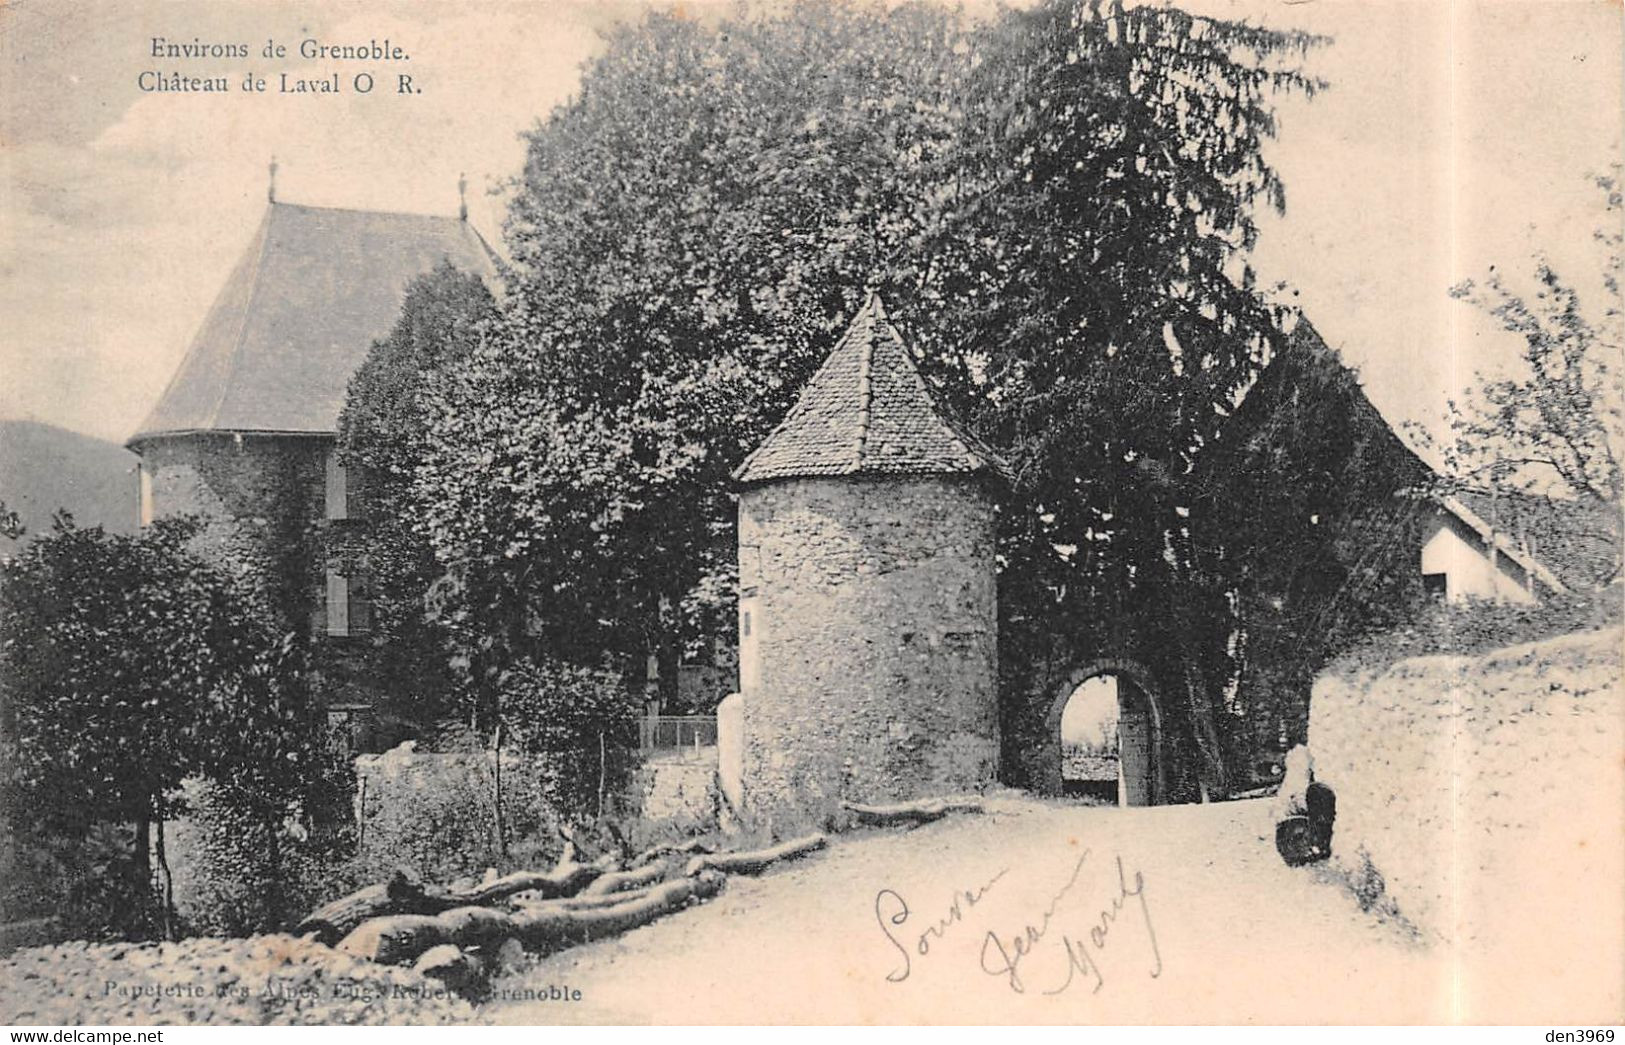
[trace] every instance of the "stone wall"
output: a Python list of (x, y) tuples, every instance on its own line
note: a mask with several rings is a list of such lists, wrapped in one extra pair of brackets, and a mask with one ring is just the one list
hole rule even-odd
[(202, 555), (248, 581), (288, 629), (300, 629), (313, 636), (319, 690), (331, 701), (370, 703), (376, 698), (368, 662), (369, 650), (364, 640), (326, 636), (326, 569), (330, 563), (346, 572), (363, 568), (366, 552), (366, 533), (360, 520), (327, 521), (325, 498), (325, 464), (334, 442), (329, 436), (272, 436), (201, 433), (146, 440), (141, 446), (142, 468), (150, 475), (154, 518), (194, 515), (205, 524), (194, 545)]
[(699, 833), (715, 828), (717, 819), (718, 777), (717, 748), (700, 748), (698, 754), (666, 755), (650, 758), (634, 772), (631, 783), (633, 806), (640, 818), (647, 823), (671, 825), (684, 833)]
[[(1379, 883), (1400, 914), (1432, 940), (1458, 942), (1468, 954), (1510, 954), (1526, 946), (1531, 927), (1545, 925), (1569, 942), (1564, 947), (1588, 962), (1616, 959), (1625, 927), (1618, 887), (1625, 870), (1625, 776), (1622, 772), (1621, 632), (1614, 628), (1512, 647), (1478, 657), (1427, 657), (1402, 661), (1376, 674), (1317, 680), (1310, 703), (1309, 745), (1316, 778), (1333, 788), (1338, 798), (1332, 861), (1368, 897)], [(1567, 946), (1599, 928), (1609, 947)], [(1489, 972), (1468, 984), (1493, 982)], [(1503, 963), (1511, 971), (1524, 959)]]
[(139, 446), (143, 468), (150, 474), (154, 515), (159, 518), (190, 514), (201, 516), (210, 523), (205, 535), (210, 549), (221, 550), (238, 534), (254, 534), (270, 540), (281, 513), (313, 521), (322, 517), (325, 456), (332, 447), (332, 438), (316, 437), (236, 435), (228, 433), (200, 433), (149, 439)]
[(744, 816), (748, 823), (784, 828), (823, 820), (841, 800), (884, 801), (964, 791), (992, 781), (998, 760), (996, 618), (993, 510), (979, 483), (962, 477), (859, 478), (780, 481), (745, 490), (740, 499), (741, 654)]
[(251, 578), (258, 587), (268, 584), (267, 578), (279, 578), (288, 590), (265, 592), (281, 612), (294, 619), (287, 623), (307, 628), (321, 603), (317, 600), (319, 539), (316, 528), (323, 515), (323, 467), (332, 439), (204, 433), (151, 439), (140, 445), (143, 470), (150, 476), (154, 518), (196, 515), (205, 525), (195, 543), (200, 552), (227, 569)]

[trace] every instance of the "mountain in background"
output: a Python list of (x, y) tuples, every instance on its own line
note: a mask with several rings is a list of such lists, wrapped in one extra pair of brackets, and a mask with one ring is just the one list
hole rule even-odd
[[(109, 532), (132, 533), (137, 529), (135, 468), (139, 458), (115, 443), (32, 420), (0, 420), (0, 501), (19, 515), (27, 530), (24, 539), (50, 530), (52, 514), (59, 508), (66, 508), (81, 527), (101, 526)], [(0, 537), (0, 554), (14, 552), (21, 543)]]

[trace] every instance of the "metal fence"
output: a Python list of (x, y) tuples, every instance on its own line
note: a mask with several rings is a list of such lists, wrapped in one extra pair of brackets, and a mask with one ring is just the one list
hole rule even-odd
[(717, 719), (713, 716), (648, 716), (639, 721), (639, 739), (640, 749), (645, 752), (682, 751), (714, 746), (717, 742)]

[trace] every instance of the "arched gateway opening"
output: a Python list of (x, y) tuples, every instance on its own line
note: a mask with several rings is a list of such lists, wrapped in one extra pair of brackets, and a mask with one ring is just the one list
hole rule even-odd
[(1162, 745), (1162, 721), (1159, 707), (1142, 669), (1130, 662), (1100, 661), (1072, 673), (1058, 691), (1049, 716), (1049, 728), (1059, 735), (1062, 794), (1093, 799), (1120, 806), (1146, 806), (1166, 802)]

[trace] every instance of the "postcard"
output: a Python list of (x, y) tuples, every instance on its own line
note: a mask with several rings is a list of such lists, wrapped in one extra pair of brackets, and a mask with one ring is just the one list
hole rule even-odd
[(1621, 703), (1621, 16), (1603, 0), (1405, 3), (1345, 0), (755, 0), (172, 2), (13, 0), (0, 27), (0, 1019), (14, 1027), (296, 1025), (1539, 1025), (1592, 1042), (1625, 1017), (1625, 719)]

